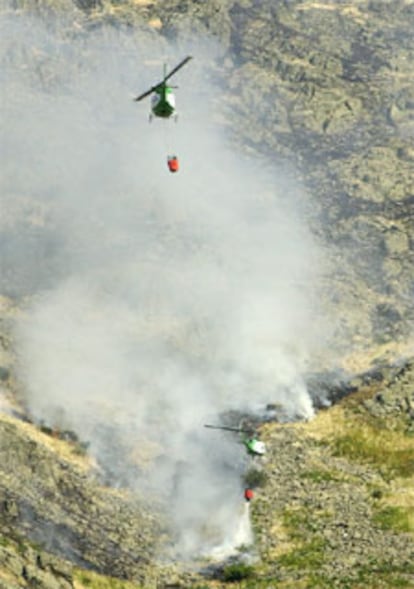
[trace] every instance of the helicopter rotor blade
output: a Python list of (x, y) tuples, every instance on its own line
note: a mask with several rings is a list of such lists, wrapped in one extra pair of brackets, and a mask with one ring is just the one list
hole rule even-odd
[(239, 428), (230, 427), (226, 426), (219, 426), (207, 424), (205, 424), (204, 427), (214, 429), (218, 429), (222, 430), (231, 431), (242, 433), (244, 431)]
[(164, 78), (163, 82), (167, 81), (170, 77), (171, 77), (180, 69), (190, 61), (193, 57), (192, 56), (188, 56), (185, 58), (167, 74)]
[(157, 89), (160, 84), (153, 86), (153, 87), (142, 94), (135, 98), (134, 97), (134, 101), (139, 101), (145, 98), (151, 94)]
[(134, 99), (134, 101), (140, 101), (148, 96), (157, 90), (161, 86), (180, 69), (189, 62), (192, 58), (192, 56), (188, 56), (185, 58), (167, 74), (161, 82), (151, 87), (151, 88)]

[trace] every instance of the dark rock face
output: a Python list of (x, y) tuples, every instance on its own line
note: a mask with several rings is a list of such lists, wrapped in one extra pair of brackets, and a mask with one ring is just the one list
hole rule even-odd
[(2, 544), (0, 548), (0, 560), (3, 573), (7, 572), (8, 575), (7, 582), (0, 578), (0, 585), (1, 589), (13, 589), (24, 586), (35, 587), (42, 589), (73, 589), (72, 566), (64, 561), (45, 552), (40, 548), (33, 547), (26, 544), (20, 539), (12, 539), (11, 533), (7, 532), (7, 537), (2, 535)]
[[(414, 50), (410, 31), (413, 23), (412, 7), (405, 2), (395, 2), (391, 19), (389, 3), (360, 2), (357, 7), (341, 6), (334, 2), (262, 2), (234, 3), (230, 10), (233, 24), (230, 50), (236, 67), (227, 80), (233, 98), (230, 104), (231, 113), (239, 138), (262, 153), (294, 160), (310, 190), (320, 236), (343, 271), (345, 282), (332, 280), (331, 285), (341, 299), (341, 313), (352, 307), (354, 336), (358, 312), (354, 303), (355, 297), (362, 298), (360, 310), (370, 321), (360, 320), (359, 333), (364, 339), (380, 343), (408, 335), (405, 326), (413, 314), (407, 296), (412, 291), (411, 205), (413, 164), (410, 133), (412, 114), (412, 85), (407, 67)], [(378, 295), (385, 301), (377, 304)]]

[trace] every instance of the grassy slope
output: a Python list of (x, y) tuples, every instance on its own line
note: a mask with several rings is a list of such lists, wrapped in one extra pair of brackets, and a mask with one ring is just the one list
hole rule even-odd
[[(319, 414), (310, 423), (281, 426), (268, 426), (265, 433), (270, 445), (284, 442), (283, 430), (289, 430), (293, 455), (296, 447), (299, 455), (289, 474), (294, 480), (285, 480), (278, 486), (270, 484), (259, 499), (266, 507), (258, 506), (256, 518), (264, 559), (258, 570), (267, 580), (246, 586), (268, 586), (269, 578), (273, 578), (276, 587), (360, 587), (376, 589), (380, 587), (414, 587), (414, 568), (411, 563), (413, 551), (414, 513), (414, 438), (407, 428), (407, 420), (397, 413), (386, 418), (373, 417), (364, 407), (364, 399), (372, 399), (375, 389), (365, 389), (334, 407)], [(283, 460), (284, 449), (279, 446), (270, 458), (270, 470), (278, 459)], [(261, 541), (261, 526), (266, 527), (266, 534), (273, 534), (276, 541)], [(399, 556), (392, 552), (392, 546), (398, 546)], [(289, 493), (284, 493), (283, 485), (289, 485)], [(268, 516), (270, 504), (273, 512), (269, 520)], [(335, 503), (335, 494), (341, 500)], [(370, 536), (375, 540), (370, 544)]]

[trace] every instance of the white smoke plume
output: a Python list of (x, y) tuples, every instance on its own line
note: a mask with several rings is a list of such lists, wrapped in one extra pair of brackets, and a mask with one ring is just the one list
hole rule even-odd
[[(214, 121), (214, 105), (221, 90), (203, 80), (210, 61), (203, 42), (190, 48), (195, 59), (177, 74), (179, 122), (148, 121), (149, 103), (134, 103), (131, 98), (159, 80), (165, 55), (172, 67), (187, 51), (169, 45), (154, 33), (109, 29), (78, 33), (62, 24), (10, 16), (1, 16), (2, 112), (2, 227), (6, 245), (2, 258), (2, 291), (25, 297), (25, 310), (15, 329), (18, 370), (25, 402), (34, 419), (76, 432), (110, 475), (111, 482), (162, 498), (170, 505), (181, 553), (191, 555), (235, 542), (240, 535), (241, 475), (247, 463), (236, 435), (203, 429), (204, 422), (218, 421), (225, 410), (260, 411), (268, 403), (282, 403), (289, 412), (311, 417), (313, 410), (303, 379), (319, 337), (314, 305), (320, 255), (301, 213), (301, 192), (274, 162), (261, 163), (242, 154)], [(175, 151), (182, 162), (179, 174), (171, 175), (166, 167), (166, 156)]]

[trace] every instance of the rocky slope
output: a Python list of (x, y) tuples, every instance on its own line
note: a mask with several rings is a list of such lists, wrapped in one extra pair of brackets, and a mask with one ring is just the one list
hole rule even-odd
[[(42, 0), (34, 4), (22, 0), (4, 3), (3, 10), (37, 11), (45, 18), (54, 11), (64, 11), (72, 27), (87, 34), (96, 27), (136, 27), (142, 38), (156, 36), (185, 43), (195, 35), (208, 35), (220, 42), (219, 58), (209, 66), (208, 76), (221, 84), (220, 121), (232, 140), (248, 152), (287, 163), (307, 188), (307, 217), (330, 259), (322, 306), (335, 327), (335, 349), (350, 396), (307, 423), (263, 426), (263, 437), (269, 445), (269, 456), (260, 468), (263, 475), (252, 510), (258, 556), (245, 587), (414, 587), (414, 514), (413, 371), (411, 352), (414, 229), (412, 212), (414, 157), (412, 140), (414, 93), (412, 78), (414, 5), (410, 0), (342, 2), (223, 0), (208, 2), (169, 0), (149, 2)], [(2, 293), (14, 297), (2, 299), (1, 349), (0, 490), (0, 587), (80, 588), (103, 587), (224, 586), (225, 568), (203, 577), (175, 566), (154, 565), (163, 553), (163, 517), (125, 493), (104, 487), (77, 443), (59, 440), (22, 420), (14, 397), (13, 344), (9, 339), (10, 325), (22, 301), (17, 294), (22, 278), (12, 273), (5, 255), (2, 263)], [(99, 575), (119, 578), (119, 582)]]
[(412, 365), (407, 365), (392, 381), (364, 388), (328, 411), (322, 411), (312, 423), (268, 428), (266, 435), (271, 451), (266, 468), (269, 478), (254, 510), (259, 530), (258, 542), (264, 557), (263, 571), (283, 587), (375, 587), (414, 586), (414, 571), (412, 565), (413, 549), (413, 506), (412, 495), (414, 446), (412, 436)]
[(243, 9), (239, 4), (232, 8), (235, 24), (231, 46), (237, 48), (236, 67), (230, 79), (233, 96), (232, 103), (241, 136), (260, 151), (294, 158), (311, 193), (310, 199), (318, 218), (321, 237), (329, 246), (335, 269), (328, 286), (335, 307), (340, 300), (341, 338), (349, 344), (352, 340), (359, 346), (372, 341), (386, 342), (406, 337), (410, 332), (411, 319), (412, 257), (411, 241), (412, 231), (411, 199), (412, 139), (410, 131), (411, 114), (408, 97), (412, 91), (411, 68), (413, 48), (410, 33), (414, 9), (410, 2), (359, 2), (355, 5), (332, 2), (293, 2), (275, 3), (258, 2)]

